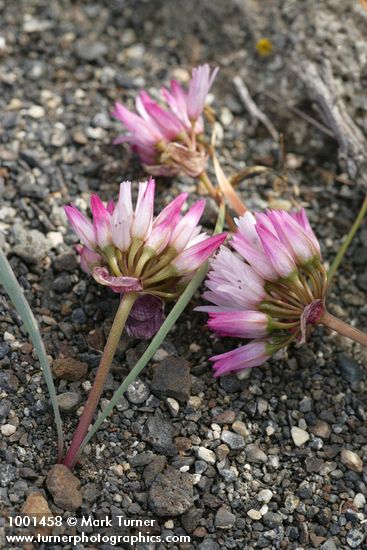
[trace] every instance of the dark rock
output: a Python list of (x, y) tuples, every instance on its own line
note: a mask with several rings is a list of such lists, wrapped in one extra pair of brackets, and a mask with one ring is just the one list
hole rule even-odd
[(198, 550), (220, 550), (220, 547), (218, 543), (212, 539), (207, 538), (198, 546)]
[(27, 163), (30, 168), (40, 168), (41, 166), (39, 162), (37, 154), (35, 151), (27, 150), (28, 151), (23, 151), (19, 153), (19, 157)]
[(154, 457), (152, 461), (146, 466), (143, 473), (143, 477), (146, 487), (149, 487), (157, 476), (159, 474), (163, 471), (166, 465), (167, 461), (166, 457), (162, 455), (159, 455)]
[(324, 463), (323, 460), (320, 459), (316, 457), (312, 456), (313, 457), (307, 457), (305, 461), (306, 469), (307, 472), (311, 473), (315, 472), (315, 473), (319, 472), (321, 468)]
[(272, 529), (282, 525), (283, 521), (283, 519), (281, 515), (277, 513), (271, 512), (267, 512), (263, 517), (263, 523), (268, 527)]
[(243, 436), (227, 430), (223, 430), (221, 436), (221, 440), (225, 443), (233, 450), (239, 450), (244, 448), (245, 446), (245, 441), (243, 437)]
[(151, 511), (159, 516), (165, 516), (172, 517), (180, 515), (188, 511), (193, 505), (193, 476), (187, 473), (183, 473), (169, 467), (165, 472), (159, 474), (152, 484), (149, 492), (148, 503)]
[(72, 281), (70, 275), (66, 273), (64, 273), (59, 276), (55, 278), (52, 284), (52, 288), (58, 293), (61, 293), (66, 292), (71, 289), (72, 285)]
[(77, 324), (81, 325), (86, 323), (87, 319), (86, 315), (83, 309), (81, 308), (77, 308), (73, 310), (71, 318), (74, 323)]
[(233, 375), (228, 375), (220, 378), (219, 382), (221, 387), (225, 392), (229, 393), (233, 393), (239, 391), (241, 387), (241, 383), (237, 376)]
[(363, 272), (362, 274), (358, 275), (357, 280), (357, 284), (361, 290), (367, 292), (367, 272)]
[(71, 272), (75, 270), (78, 266), (77, 258), (75, 254), (70, 252), (69, 252), (58, 255), (55, 259), (53, 263), (55, 270), (61, 272), (65, 271), (69, 271)]
[(312, 400), (309, 396), (305, 396), (299, 404), (298, 408), (301, 412), (306, 413), (310, 412), (312, 409)]
[(6, 392), (16, 392), (19, 386), (19, 381), (17, 377), (10, 371), (0, 371), (0, 389)]
[(145, 427), (147, 434), (146, 438), (153, 446), (154, 450), (167, 456), (175, 456), (178, 451), (172, 440), (173, 436), (173, 428), (170, 422), (163, 418), (161, 414), (157, 412), (154, 416), (149, 418), (146, 423)]
[(11, 349), (11, 348), (8, 344), (4, 343), (0, 343), (0, 360), (4, 358), (8, 353)]
[(155, 456), (157, 456), (150, 452), (144, 452), (128, 458), (129, 464), (134, 467), (139, 467), (148, 465), (155, 457)]
[(352, 359), (343, 353), (338, 355), (336, 363), (337, 366), (344, 379), (346, 379), (349, 383), (354, 384), (358, 384), (362, 380), (363, 376), (363, 370), (361, 366)]
[(191, 385), (191, 379), (189, 363), (184, 359), (176, 357), (170, 356), (167, 357), (153, 369), (153, 378), (150, 386), (153, 393), (159, 397), (172, 397), (181, 402), (189, 401)]
[(223, 506), (218, 509), (218, 510), (215, 517), (215, 527), (221, 529), (230, 529), (234, 524), (236, 519), (234, 514), (230, 512), (230, 510), (224, 506)]
[(33, 480), (37, 478), (38, 476), (37, 472), (35, 472), (32, 468), (26, 467), (22, 468), (21, 467), (20, 473), (23, 478)]
[(203, 511), (202, 510), (197, 508), (194, 508), (182, 515), (181, 519), (181, 523), (188, 534), (192, 533), (196, 528), (198, 526), (202, 516)]
[(6, 399), (3, 398), (0, 402), (0, 420), (3, 420), (7, 418), (10, 412), (11, 406), (11, 402)]

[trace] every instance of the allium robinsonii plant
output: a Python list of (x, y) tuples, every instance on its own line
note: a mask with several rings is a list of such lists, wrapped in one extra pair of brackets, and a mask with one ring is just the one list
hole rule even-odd
[(234, 252), (223, 246), (212, 262), (206, 285), (208, 289), (203, 296), (215, 305), (196, 308), (209, 314), (208, 326), (219, 336), (229, 336), (253, 341), (234, 350), (212, 357), (215, 377), (234, 372), (238, 373), (247, 368), (259, 366), (279, 350), (286, 347), (294, 340), (298, 346), (305, 342), (311, 325), (321, 323), (365, 345), (367, 338), (365, 334), (335, 318), (325, 310), (325, 300), (327, 285), (327, 274), (322, 262), (319, 243), (311, 227), (304, 209), (297, 212), (270, 210), (265, 213), (252, 214), (248, 212), (235, 221), (238, 228), (230, 243)]
[(157, 217), (153, 216), (155, 181), (151, 179), (147, 182), (140, 183), (137, 201), (133, 209), (130, 181), (121, 183), (119, 197), (116, 205), (111, 201), (106, 207), (96, 194), (91, 197), (92, 222), (73, 206), (66, 206), (65, 210), (71, 226), (83, 244), (79, 249), (83, 269), (92, 275), (97, 282), (121, 294), (121, 301), (107, 341), (95, 380), (70, 447), (63, 463), (70, 468), (74, 467), (78, 452), (97, 407), (112, 360), (123, 330), (127, 322), (131, 333), (136, 336), (150, 337), (163, 322), (162, 301), (177, 298), (200, 267), (225, 240), (226, 234), (207, 236), (198, 224), (205, 206), (205, 200), (198, 200), (184, 215), (180, 214), (188, 194), (183, 193), (166, 206)]
[(163, 88), (162, 95), (166, 103), (166, 109), (152, 99), (146, 91), (140, 92), (135, 102), (136, 114), (130, 111), (120, 103), (116, 103), (113, 115), (125, 125), (129, 133), (118, 137), (113, 143), (129, 142), (138, 154), (146, 171), (151, 175), (173, 176), (183, 172), (193, 177), (197, 177), (205, 170), (208, 155), (204, 137), (204, 124), (202, 115), (207, 95), (218, 72), (218, 67), (211, 72), (210, 67), (206, 64), (193, 69), (192, 76), (187, 91), (176, 80), (172, 80), (169, 89)]

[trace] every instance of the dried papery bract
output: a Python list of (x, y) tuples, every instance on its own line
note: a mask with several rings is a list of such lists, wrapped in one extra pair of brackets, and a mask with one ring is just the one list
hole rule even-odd
[(327, 285), (327, 274), (322, 262), (319, 244), (304, 210), (289, 213), (284, 211), (271, 210), (254, 215), (248, 212), (236, 220), (237, 230), (230, 243), (234, 251), (223, 246), (212, 262), (206, 285), (208, 290), (203, 295), (213, 305), (196, 308), (209, 314), (208, 326), (220, 336), (230, 336), (253, 341), (226, 353), (212, 357), (215, 377), (232, 372), (240, 372), (247, 368), (261, 365), (278, 350), (287, 347), (293, 340), (298, 345), (305, 343), (310, 326), (322, 323), (367, 346), (367, 335), (331, 316), (325, 309), (325, 300)]
[(85, 436), (97, 406), (122, 332), (125, 326), (130, 335), (140, 338), (150, 338), (159, 328), (164, 320), (163, 307), (164, 301), (178, 298), (200, 267), (225, 240), (226, 234), (222, 233), (211, 237), (202, 232), (198, 224), (205, 206), (205, 200), (198, 201), (185, 214), (181, 213), (187, 194), (183, 193), (166, 206), (155, 219), (153, 214), (155, 183), (152, 177), (149, 181), (140, 183), (137, 201), (134, 209), (132, 203), (130, 182), (121, 182), (119, 198), (116, 205), (111, 201), (106, 207), (97, 195), (93, 195), (91, 201), (93, 222), (72, 206), (64, 207), (70, 224), (84, 245), (77, 247), (81, 258), (81, 266), (99, 283), (121, 295), (121, 301), (108, 338), (93, 386), (64, 462), (67, 467), (73, 468), (81, 444)]

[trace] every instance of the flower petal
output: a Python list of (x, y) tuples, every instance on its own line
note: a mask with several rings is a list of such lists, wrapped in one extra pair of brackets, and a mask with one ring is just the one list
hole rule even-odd
[(71, 205), (64, 206), (64, 210), (71, 226), (74, 231), (81, 241), (90, 249), (94, 249), (97, 245), (95, 231), (94, 227), (91, 221), (78, 210), (75, 206)]
[(213, 377), (217, 377), (232, 372), (240, 371), (244, 369), (258, 366), (264, 363), (269, 357), (266, 348), (266, 341), (256, 341), (249, 344), (247, 344), (236, 349), (210, 358), (210, 361), (214, 362), (213, 368), (215, 372)]

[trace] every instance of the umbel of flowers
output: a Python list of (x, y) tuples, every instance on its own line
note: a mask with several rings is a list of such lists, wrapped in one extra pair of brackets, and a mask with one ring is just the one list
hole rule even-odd
[(135, 100), (136, 113), (130, 111), (120, 103), (116, 103), (113, 115), (124, 124), (130, 133), (118, 137), (113, 143), (129, 142), (138, 154), (146, 171), (151, 175), (173, 176), (183, 172), (193, 177), (199, 176), (206, 167), (207, 159), (207, 149), (204, 137), (204, 124), (202, 114), (205, 104), (206, 98), (216, 76), (218, 69), (211, 71), (207, 64), (193, 69), (192, 76), (187, 91), (175, 80), (171, 81), (169, 89), (163, 88), (162, 95), (166, 103), (166, 109), (151, 98), (145, 90), (141, 91)]
[[(152, 178), (147, 182), (140, 183), (135, 209), (133, 208), (130, 182), (121, 182), (118, 203), (109, 202), (106, 207), (97, 195), (91, 197), (92, 222), (74, 206), (70, 205), (64, 208), (71, 225), (83, 244), (78, 247), (82, 268), (98, 282), (121, 294), (134, 293), (143, 298), (139, 300), (131, 312), (132, 322), (128, 327), (132, 335), (149, 338), (159, 327), (163, 319), (159, 313), (162, 309), (162, 300), (177, 298), (198, 268), (224, 240), (226, 235), (222, 234), (211, 237), (201, 231), (201, 227), (198, 223), (205, 207), (205, 200), (199, 200), (182, 216), (182, 209), (188, 193), (182, 193), (165, 207), (157, 217), (153, 217), (155, 183)], [(136, 327), (136, 321), (140, 318), (148, 322)]]
[(211, 269), (206, 284), (208, 289), (203, 296), (215, 305), (197, 308), (209, 313), (208, 326), (220, 336), (230, 336), (253, 341), (226, 353), (211, 358), (216, 376), (260, 365), (277, 351), (294, 341), (298, 344), (305, 342), (309, 326), (325, 320), (325, 297), (327, 285), (327, 276), (321, 257), (319, 244), (304, 210), (289, 213), (275, 210), (254, 215), (248, 212), (236, 221), (238, 228), (231, 242), (234, 252), (223, 246), (211, 263)]

